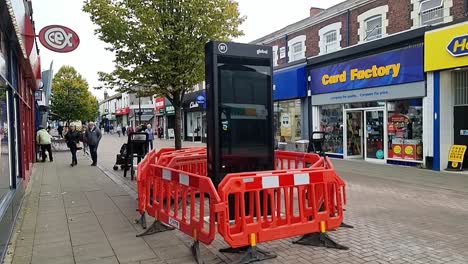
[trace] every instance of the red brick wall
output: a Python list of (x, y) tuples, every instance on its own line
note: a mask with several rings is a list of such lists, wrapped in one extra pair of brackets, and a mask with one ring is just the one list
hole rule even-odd
[[(349, 45), (356, 45), (359, 41), (358, 28), (359, 30), (358, 16), (363, 13), (374, 8), (385, 5), (388, 5), (388, 11), (386, 19), (388, 19), (389, 24), (386, 30), (388, 35), (410, 29), (412, 27), (411, 12), (413, 7), (410, 0), (378, 0), (350, 11), (350, 32), (347, 31), (347, 12), (337, 16), (303, 30), (288, 35), (289, 40), (299, 35), (306, 34), (306, 57), (310, 57), (318, 55), (320, 51), (319, 42), (319, 37), (318, 33), (321, 28), (327, 25), (338, 22), (342, 22), (341, 33), (341, 47), (346, 47), (348, 33), (350, 34), (350, 41)], [(280, 47), (287, 46), (287, 42), (284, 37), (269, 44), (270, 46), (278, 45), (278, 51)], [(463, 0), (454, 0), (454, 8), (456, 3), (458, 8), (459, 9), (463, 10)], [(287, 58), (278, 61), (279, 66), (281, 64), (287, 63)], [(460, 12), (463, 13), (463, 11), (457, 11), (458, 17)]]
[(453, 20), (457, 20), (462, 18), (465, 17), (465, 11), (464, 0), (453, 0), (453, 5), (450, 11), (450, 13), (453, 17)]

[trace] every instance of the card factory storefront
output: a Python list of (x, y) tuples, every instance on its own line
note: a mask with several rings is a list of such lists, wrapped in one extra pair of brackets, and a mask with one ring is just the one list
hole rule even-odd
[(323, 67), (311, 68), (309, 72), (312, 98), (312, 122), (314, 131), (325, 131), (329, 135), (324, 147), (327, 153), (337, 157), (342, 157), (346, 159), (363, 159), (376, 162), (415, 165), (423, 162), (423, 149), (424, 145), (423, 134), (423, 101), (426, 94), (423, 67), (423, 47), (421, 45), (393, 50), (378, 54)]
[[(429, 132), (433, 133), (434, 142), (433, 147), (433, 155), (434, 159), (433, 166), (433, 170), (441, 170), (445, 169), (448, 163), (449, 150), (452, 145), (468, 145), (468, 34), (468, 22), (467, 22), (437, 29), (425, 33), (425, 64), (424, 69), (427, 74), (427, 84), (428, 94), (433, 94), (433, 129)], [(468, 169), (468, 150), (465, 154), (463, 167)]]

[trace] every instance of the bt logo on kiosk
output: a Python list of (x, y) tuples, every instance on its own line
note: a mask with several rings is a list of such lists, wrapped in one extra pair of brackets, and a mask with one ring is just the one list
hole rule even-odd
[(447, 51), (453, 56), (457, 57), (460, 56), (464, 56), (468, 55), (468, 35), (461, 35), (463, 36), (458, 36), (453, 38), (449, 43), (447, 47)]

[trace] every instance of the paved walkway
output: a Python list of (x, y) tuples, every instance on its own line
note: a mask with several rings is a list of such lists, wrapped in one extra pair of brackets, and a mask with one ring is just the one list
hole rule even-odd
[[(142, 231), (139, 225), (133, 220), (138, 217), (135, 199), (125, 190), (108, 177), (98, 168), (89, 166), (91, 162), (81, 154), (79, 160), (79, 165), (73, 168), (69, 167), (69, 153), (57, 153), (53, 163), (39, 163), (35, 165), (31, 184), (26, 195), (6, 262), (17, 264), (28, 263), (37, 264), (74, 263), (119, 264), (134, 263), (193, 263), (189, 248), (191, 239), (180, 238), (174, 231), (141, 238), (134, 236)], [(202, 251), (208, 264), (221, 262), (203, 247)]]
[[(361, 263), (409, 263), (439, 263), (468, 264), (468, 175), (432, 172), (427, 170), (395, 166), (379, 165), (355, 161), (334, 160), (337, 171), (347, 182), (348, 203), (345, 218), (347, 223), (354, 225), (354, 229), (342, 229), (328, 233), (335, 240), (351, 248), (347, 251), (292, 245), (292, 238), (263, 244), (259, 246), (276, 253), (279, 257), (265, 263), (344, 263), (348, 264)], [(70, 169), (67, 154), (58, 154), (55, 163), (37, 164), (17, 227), (16, 238), (13, 242), (17, 249), (10, 255), (15, 263), (194, 263), (189, 250), (190, 238), (177, 231), (173, 231), (140, 238), (134, 236), (142, 230), (134, 221), (138, 216), (135, 210), (136, 185), (128, 178), (124, 179), (122, 171), (112, 171), (116, 155), (125, 139), (106, 135), (103, 139), (99, 151), (99, 168), (87, 166), (91, 163), (80, 154), (79, 167)], [(218, 253), (218, 249), (226, 246), (221, 237), (217, 237), (213, 244), (202, 249), (206, 263), (230, 263), (238, 259), (239, 255)], [(156, 140), (156, 147), (172, 146), (173, 142)], [(185, 143), (184, 146), (191, 145), (201, 146), (200, 143)]]

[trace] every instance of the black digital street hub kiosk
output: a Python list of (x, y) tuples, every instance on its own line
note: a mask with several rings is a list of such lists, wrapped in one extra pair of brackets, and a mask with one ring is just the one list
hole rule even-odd
[(208, 175), (217, 187), (226, 174), (238, 172), (274, 170), (274, 151), (272, 85), (272, 47), (264, 46), (212, 41), (205, 45), (205, 62), (207, 105), (207, 139)]

